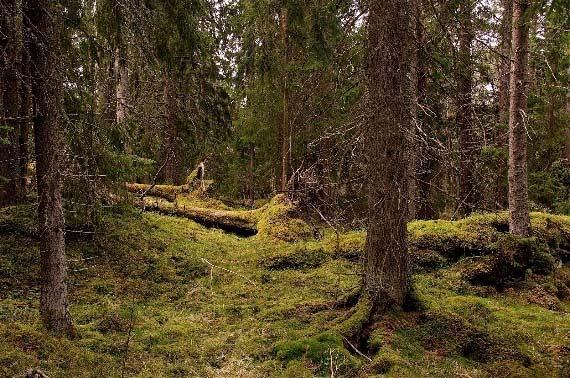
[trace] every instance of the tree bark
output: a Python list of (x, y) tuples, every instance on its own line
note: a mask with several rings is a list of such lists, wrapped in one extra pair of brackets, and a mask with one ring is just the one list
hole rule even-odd
[(508, 173), (509, 189), (509, 222), (511, 234), (526, 236), (530, 234), (530, 222), (528, 200), (527, 155), (527, 133), (526, 129), (527, 93), (528, 79), (529, 33), (528, 19), (530, 4), (529, 0), (513, 0), (512, 54), (512, 58), (510, 82), (510, 111), (509, 134), (509, 169)]
[(283, 107), (281, 135), (282, 141), (281, 174), (281, 191), (283, 192), (287, 191), (289, 178), (288, 169), (291, 159), (291, 130), (289, 110), (289, 102), (290, 98), (288, 69), (289, 61), (288, 13), (288, 9), (284, 7), (281, 10), (280, 18), (281, 34), (283, 53), (283, 72), (282, 85)]
[(369, 52), (368, 87), (370, 110), (367, 133), (368, 185), (368, 230), (366, 242), (364, 262), (365, 270), (365, 292), (371, 299), (377, 311), (402, 306), (409, 288), (409, 271), (406, 222), (407, 222), (408, 168), (406, 147), (413, 118), (413, 96), (410, 83), (413, 48), (411, 43), (412, 17), (412, 0), (390, 0), (382, 2), (371, 2), (369, 12)]
[[(512, 27), (513, 4), (513, 0), (502, 0), (503, 11), (501, 25), (501, 50), (499, 73), (499, 122), (506, 127), (509, 121), (509, 116), (510, 98), (509, 93), (510, 79), (511, 61), (510, 57), (511, 49)], [(499, 146), (503, 146), (506, 145), (508, 138), (506, 137), (509, 133), (504, 133), (499, 128), (497, 137)]]
[(459, 188), (459, 209), (460, 213), (465, 214), (472, 210), (477, 201), (474, 179), (475, 167), (475, 156), (477, 148), (477, 144), (473, 121), (472, 89), (473, 85), (473, 69), (471, 51), (471, 47), (473, 39), (472, 20), (472, 6), (471, 1), (461, 1), (459, 7), (460, 27), (457, 78), (457, 110), (456, 123), (459, 133), (459, 155), (460, 159)]
[(8, 128), (0, 131), (0, 138), (5, 139), (4, 143), (0, 142), (0, 175), (8, 180), (0, 191), (0, 203), (14, 203), (19, 201), (21, 196), (21, 180), (19, 162), (20, 107), (21, 74), (23, 39), (23, 25), (22, 0), (5, 0), (1, 14), (4, 33), (3, 40), (5, 57), (3, 62), (2, 71), (3, 88), (2, 92), (3, 100), (3, 126)]
[(169, 76), (165, 73), (163, 84), (163, 96), (165, 107), (165, 118), (166, 122), (164, 139), (163, 154), (163, 163), (164, 165), (160, 176), (165, 183), (170, 183), (175, 185), (179, 185), (178, 164), (178, 150), (177, 146), (178, 132), (177, 126), (178, 126), (176, 87), (175, 84)]
[(63, 114), (63, 84), (61, 70), (57, 63), (61, 56), (60, 42), (62, 31), (62, 8), (59, 2), (47, 0), (29, 0), (27, 14), (34, 35), (31, 39), (31, 56), (33, 71), (33, 93), (36, 103), (36, 111), (34, 115), (34, 127), (36, 164), (38, 195), (38, 227), (40, 243), (41, 271), (41, 284), (40, 311), (43, 322), (47, 329), (57, 335), (73, 336), (75, 332), (68, 309), (67, 295), (64, 229), (64, 219), (61, 194), (62, 184), (62, 174), (64, 155)]
[[(21, 195), (25, 197), (29, 189), (29, 183), (32, 179), (28, 177), (28, 166), (30, 159), (30, 139), (32, 127), (33, 99), (32, 92), (30, 52), (24, 47), (22, 58), (22, 79), (20, 117), (21, 121), (20, 125), (19, 142), (19, 165), (21, 182), (20, 187)], [(29, 46), (29, 36), (25, 35), (25, 46)]]
[(255, 153), (255, 147), (254, 143), (250, 143), (249, 150), (248, 176), (248, 198), (249, 204), (253, 207), (255, 199), (255, 190), (254, 175)]
[[(509, 119), (510, 98), (509, 89), (510, 84), (511, 56), (512, 20), (512, 0), (501, 0), (503, 11), (501, 25), (501, 50), (499, 72), (499, 97), (498, 101), (499, 113), (499, 125), (496, 131), (496, 143), (498, 148), (503, 148), (508, 146), (508, 131), (504, 132), (508, 129)], [(505, 208), (508, 203), (508, 190), (504, 179), (507, 174), (507, 163), (501, 159), (498, 164), (497, 178), (495, 192), (495, 203), (500, 208)]]

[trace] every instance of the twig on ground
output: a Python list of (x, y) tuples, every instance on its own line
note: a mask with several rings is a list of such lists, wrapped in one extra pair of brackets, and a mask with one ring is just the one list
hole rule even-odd
[(212, 268), (217, 268), (227, 272), (231, 273), (240, 277), (246, 280), (246, 281), (254, 286), (258, 286), (257, 285), (254, 281), (251, 280), (247, 277), (241, 274), (226, 268), (221, 267), (213, 264), (204, 258), (201, 258), (202, 262), (203, 261), (207, 264)]

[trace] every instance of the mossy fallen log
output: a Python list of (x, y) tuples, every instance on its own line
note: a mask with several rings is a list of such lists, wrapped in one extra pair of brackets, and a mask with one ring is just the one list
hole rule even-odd
[(256, 222), (248, 218), (246, 214), (239, 214), (245, 212), (206, 209), (202, 208), (185, 207), (181, 207), (162, 201), (154, 200), (147, 200), (138, 204), (138, 205), (148, 211), (154, 211), (166, 215), (181, 217), (192, 220), (206, 227), (212, 228), (216, 228), (242, 236), (252, 236), (257, 234)]
[(174, 201), (178, 195), (189, 192), (189, 186), (185, 185), (181, 186), (165, 185), (155, 185), (132, 183), (126, 183), (125, 185), (128, 192), (140, 195), (144, 194), (147, 196), (157, 197), (165, 199), (170, 201)]

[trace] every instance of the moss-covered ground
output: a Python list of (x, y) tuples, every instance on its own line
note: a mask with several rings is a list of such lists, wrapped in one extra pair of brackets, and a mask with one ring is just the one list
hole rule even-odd
[(533, 213), (533, 224), (538, 242), (548, 244), (548, 254), (556, 255), (555, 272), (533, 273), (536, 258), (524, 266), (523, 276), (500, 287), (473, 282), (466, 278), (482, 259), (498, 254), (505, 229), (505, 214), (481, 215), (457, 222), (432, 221), (410, 223), (411, 252), (414, 260), (414, 287), (419, 306), (409, 311), (387, 314), (368, 326), (367, 337), (358, 342), (345, 339), (341, 330), (356, 308), (348, 298), (361, 286), (359, 259), (363, 243), (363, 232), (351, 232), (338, 236), (328, 231), (322, 240), (307, 239), (306, 228), (293, 220), (291, 228), (299, 230), (299, 239), (273, 216), (259, 217), (259, 234), (249, 239), (201, 226), (190, 220), (147, 213), (127, 207), (106, 211), (95, 234), (68, 235), (70, 310), (79, 331), (75, 340), (56, 339), (43, 331), (38, 312), (38, 272), (39, 254), (32, 206), (0, 209), (0, 377), (20, 376), (29, 367), (38, 367), (51, 377), (301, 377), (324, 376), (347, 377), (387, 376), (392, 377), (561, 377), (570, 375), (570, 270), (567, 265), (570, 218)]

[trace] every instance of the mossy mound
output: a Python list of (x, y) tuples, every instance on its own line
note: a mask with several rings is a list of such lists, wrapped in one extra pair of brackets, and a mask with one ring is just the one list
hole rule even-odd
[(257, 226), (259, 236), (263, 238), (275, 239), (287, 242), (296, 242), (306, 240), (312, 237), (313, 233), (311, 227), (297, 215), (297, 211), (293, 203), (284, 195), (277, 195), (266, 205), (260, 209), (261, 213)]
[(318, 267), (331, 258), (323, 249), (308, 248), (305, 246), (295, 246), (295, 247), (288, 249), (284, 252), (275, 254), (261, 261), (261, 266), (269, 270), (305, 269), (313, 269)]
[(298, 340), (278, 342), (275, 347), (275, 354), (277, 358), (286, 362), (304, 360), (310, 362), (313, 366), (317, 373), (329, 373), (331, 366), (338, 374), (347, 375), (356, 373), (362, 363), (358, 358), (352, 356), (350, 352), (344, 347), (342, 337), (336, 334), (328, 332), (324, 332), (313, 337), (303, 338)]

